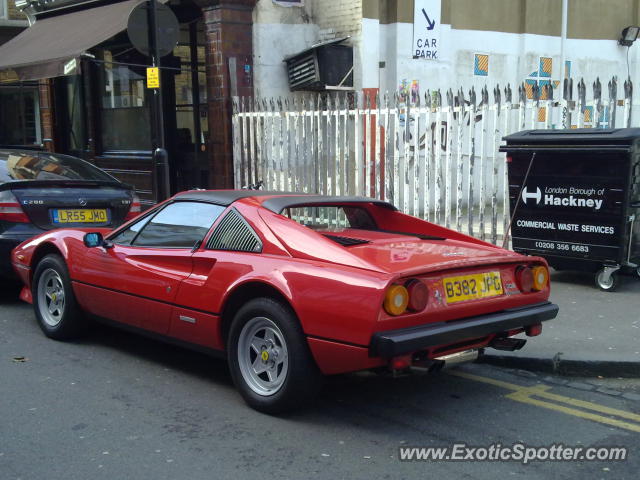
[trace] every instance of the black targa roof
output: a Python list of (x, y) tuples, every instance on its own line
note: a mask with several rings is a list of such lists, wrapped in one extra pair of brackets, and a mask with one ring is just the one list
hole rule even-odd
[(320, 204), (369, 203), (393, 210), (398, 210), (390, 203), (375, 199), (366, 197), (352, 196), (328, 196), (309, 194), (302, 194), (287, 192), (283, 192), (252, 190), (203, 190), (201, 191), (189, 191), (177, 195), (175, 199), (184, 200), (203, 201), (225, 206), (231, 205), (235, 201), (245, 198), (270, 196), (270, 198), (262, 202), (263, 207), (276, 213), (282, 212), (285, 208), (298, 207)]

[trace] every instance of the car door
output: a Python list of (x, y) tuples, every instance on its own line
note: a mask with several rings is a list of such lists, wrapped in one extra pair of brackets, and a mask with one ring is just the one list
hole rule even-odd
[(224, 215), (215, 227), (206, 244), (200, 247), (193, 255), (193, 270), (187, 279), (179, 285), (179, 305), (173, 311), (170, 335), (181, 340), (219, 350), (224, 348), (219, 327), (220, 318), (218, 308), (227, 289), (240, 277), (250, 272), (256, 255), (262, 251), (262, 240), (251, 226), (235, 208), (231, 207)]
[(161, 334), (167, 334), (178, 286), (192, 271), (192, 250), (203, 238), (224, 207), (202, 202), (176, 201), (148, 214), (127, 228), (108, 238), (113, 245), (109, 248), (100, 247), (88, 249), (79, 274), (83, 281), (76, 290), (80, 290), (79, 299), (88, 311), (95, 315)]

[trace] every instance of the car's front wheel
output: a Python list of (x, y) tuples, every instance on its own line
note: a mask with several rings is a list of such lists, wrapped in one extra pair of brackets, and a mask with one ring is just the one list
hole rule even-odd
[(51, 254), (44, 257), (37, 265), (35, 270), (32, 291), (35, 313), (40, 327), (46, 336), (58, 340), (69, 339), (77, 336), (85, 330), (86, 323), (76, 302), (67, 268), (63, 259), (59, 255)]
[(322, 376), (314, 361), (299, 323), (290, 308), (270, 298), (259, 298), (250, 301), (238, 310), (232, 322), (228, 339), (228, 358), (234, 383), (247, 403), (256, 410), (274, 414), (302, 406), (304, 402), (314, 397), (320, 386)]

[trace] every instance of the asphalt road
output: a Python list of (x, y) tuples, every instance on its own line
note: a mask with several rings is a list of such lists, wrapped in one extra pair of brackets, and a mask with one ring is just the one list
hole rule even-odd
[[(610, 381), (565, 380), (475, 364), (433, 375), (393, 378), (362, 374), (330, 378), (317, 402), (296, 413), (277, 418), (261, 414), (247, 408), (233, 388), (225, 362), (105, 327), (96, 328), (83, 342), (65, 343), (45, 339), (36, 324), (31, 307), (8, 295), (0, 299), (0, 479), (194, 479), (409, 479), (438, 478), (467, 479), (522, 478), (531, 479), (637, 479), (640, 466), (640, 382), (632, 380)], [(515, 462), (400, 462), (399, 446), (449, 446), (458, 442), (487, 447), (494, 442), (507, 446), (520, 441), (536, 447), (560, 443), (569, 446), (628, 446), (628, 459), (623, 462), (537, 462), (525, 465)]]

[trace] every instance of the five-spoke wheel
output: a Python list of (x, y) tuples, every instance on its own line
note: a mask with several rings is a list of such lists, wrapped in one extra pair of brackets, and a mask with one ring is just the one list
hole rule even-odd
[(288, 353), (284, 335), (273, 321), (264, 317), (254, 317), (245, 324), (240, 333), (238, 349), (238, 363), (244, 380), (253, 391), (260, 395), (271, 395), (275, 393), (281, 388), (288, 373)]
[(84, 329), (86, 324), (76, 303), (67, 268), (63, 259), (59, 255), (51, 254), (41, 259), (35, 268), (32, 290), (32, 294), (34, 301), (34, 309), (40, 327), (47, 336), (56, 339), (67, 339), (78, 335)]
[(255, 409), (269, 413), (276, 413), (303, 405), (305, 401), (313, 398), (320, 386), (322, 376), (318, 369), (312, 356), (298, 319), (288, 306), (270, 298), (258, 298), (249, 301), (237, 311), (232, 321), (228, 337), (228, 357), (232, 376), (235, 384), (247, 403)]
[(62, 319), (65, 301), (65, 293), (61, 278), (57, 271), (51, 268), (47, 268), (41, 275), (37, 287), (38, 307), (44, 322), (51, 327), (56, 327)]

